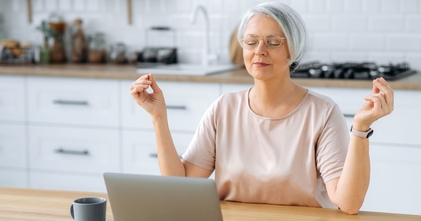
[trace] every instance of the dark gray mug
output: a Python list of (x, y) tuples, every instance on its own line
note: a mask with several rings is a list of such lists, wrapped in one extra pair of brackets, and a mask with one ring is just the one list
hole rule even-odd
[(70, 213), (72, 217), (75, 221), (105, 221), (106, 219), (106, 204), (107, 200), (103, 198), (95, 197), (89, 197), (85, 198), (75, 199), (70, 208)]

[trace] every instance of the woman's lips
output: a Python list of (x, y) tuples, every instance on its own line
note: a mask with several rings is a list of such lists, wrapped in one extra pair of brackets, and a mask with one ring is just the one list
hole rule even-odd
[(262, 62), (254, 62), (253, 65), (259, 67), (264, 67), (269, 66), (269, 64)]

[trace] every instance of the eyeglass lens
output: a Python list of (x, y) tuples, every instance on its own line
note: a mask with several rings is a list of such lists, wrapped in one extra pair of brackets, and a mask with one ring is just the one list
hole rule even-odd
[[(281, 46), (284, 39), (281, 36), (277, 35), (268, 35), (264, 37), (264, 39), (265, 45), (269, 48), (277, 48)], [(253, 35), (247, 35), (243, 38), (242, 43), (243, 47), (247, 49), (252, 50), (256, 49), (260, 42), (260, 40), (257, 36)]]

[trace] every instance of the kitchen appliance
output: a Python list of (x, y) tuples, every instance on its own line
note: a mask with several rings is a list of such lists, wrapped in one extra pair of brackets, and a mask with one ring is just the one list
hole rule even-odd
[(178, 62), (177, 57), (177, 48), (175, 47), (176, 41), (175, 37), (176, 37), (175, 31), (169, 27), (161, 26), (155, 26), (146, 30), (145, 34), (146, 46), (142, 52), (138, 53), (137, 58), (137, 68), (148, 68), (154, 66), (166, 64), (174, 64)]
[(417, 72), (415, 70), (411, 70), (408, 63), (403, 62), (403, 63), (379, 65), (373, 62), (362, 62), (360, 63), (356, 62), (334, 63), (321, 63), (316, 61), (314, 62), (302, 63), (290, 74), (291, 78), (295, 78), (340, 79), (369, 80), (375, 79), (381, 77), (387, 80), (397, 80), (414, 74)]

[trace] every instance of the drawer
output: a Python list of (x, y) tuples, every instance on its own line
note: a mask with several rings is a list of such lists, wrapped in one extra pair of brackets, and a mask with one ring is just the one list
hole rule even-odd
[(14, 121), (18, 121), (23, 122), (25, 119), (25, 110), (26, 110), (24, 97), (26, 88), (25, 83), (25, 78), (22, 76), (0, 76), (0, 120)]
[[(195, 131), (204, 113), (211, 104), (220, 96), (219, 89), (219, 84), (201, 83), (169, 82), (158, 82), (158, 83), (164, 94), (166, 103), (167, 104), (169, 125), (171, 130)], [(148, 129), (153, 128), (150, 115), (141, 107), (135, 102), (130, 93), (129, 87), (134, 81), (123, 81), (121, 89), (122, 101), (122, 121), (123, 127), (130, 127)]]
[(106, 189), (102, 174), (92, 175), (83, 175), (73, 174), (55, 173), (31, 172), (30, 177), (30, 188), (44, 189), (65, 190), (71, 191), (94, 192), (100, 192), (105, 193)]
[(0, 124), (0, 166), (4, 167), (19, 168), (27, 168), (27, 162), (26, 139), (26, 132), (24, 124), (6, 124), (2, 123), (4, 124)]
[(7, 187), (23, 188), (27, 188), (28, 186), (28, 178), (27, 173), (25, 170), (21, 169), (15, 169), (11, 170), (11, 169), (0, 168), (0, 186)]
[[(139, 131), (123, 131), (123, 137), (122, 135), (123, 145), (123, 171), (126, 173), (137, 173), (155, 175), (160, 175), (159, 164), (158, 164), (155, 135), (153, 132)], [(192, 133), (172, 133), (173, 140), (177, 149), (178, 154), (181, 155), (185, 152), (194, 134)]]
[(29, 122), (59, 123), (81, 125), (118, 126), (119, 106), (118, 100), (119, 86), (118, 81), (114, 80), (96, 79), (57, 78), (39, 77), (30, 77), (28, 80), (28, 90)]
[(31, 169), (39, 169), (52, 171), (84, 172), (88, 173), (119, 172), (119, 134), (118, 130), (95, 129), (77, 128), (68, 128), (41, 126), (29, 126), (29, 139), (30, 161)]

